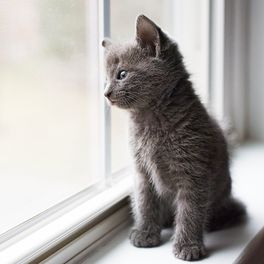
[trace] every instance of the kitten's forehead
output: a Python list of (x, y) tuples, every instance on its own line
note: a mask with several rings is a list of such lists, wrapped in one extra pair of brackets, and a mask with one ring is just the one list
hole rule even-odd
[(137, 63), (145, 57), (141, 50), (136, 44), (130, 44), (132, 43), (123, 45), (115, 44), (111, 45), (108, 50), (106, 54), (106, 62), (108, 67), (118, 65), (119, 63), (132, 64)]

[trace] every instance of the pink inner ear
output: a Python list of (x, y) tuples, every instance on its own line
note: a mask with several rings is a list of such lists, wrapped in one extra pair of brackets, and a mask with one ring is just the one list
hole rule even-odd
[(157, 32), (153, 25), (152, 25), (147, 21), (142, 20), (138, 23), (137, 28), (137, 34), (140, 39), (144, 42), (155, 42), (158, 36), (157, 37)]
[(159, 29), (152, 21), (145, 17), (145, 16), (142, 15), (138, 17), (136, 27), (137, 39), (139, 43), (142, 47), (148, 46), (149, 47), (154, 51), (156, 56), (159, 56), (160, 52), (160, 38)]
[(156, 30), (152, 27), (154, 26), (149, 25), (148, 23), (144, 23), (144, 24), (141, 29), (141, 38), (146, 42), (150, 42), (155, 41), (156, 37), (157, 39), (157, 35)]

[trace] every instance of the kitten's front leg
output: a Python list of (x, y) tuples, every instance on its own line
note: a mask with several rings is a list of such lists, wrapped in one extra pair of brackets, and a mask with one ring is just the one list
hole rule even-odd
[(159, 203), (155, 191), (148, 181), (148, 175), (141, 171), (138, 174), (138, 182), (137, 182), (132, 203), (133, 211), (135, 219), (135, 225), (130, 234), (130, 239), (132, 244), (137, 247), (152, 247), (160, 245), (161, 241), (160, 236), (161, 231), (159, 211)]
[(177, 203), (176, 224), (175, 233), (173, 238), (174, 242), (173, 247), (173, 252), (175, 256), (181, 259), (190, 261), (199, 259), (205, 256), (206, 254), (205, 248), (203, 242), (203, 233), (205, 217), (207, 200), (206, 199), (205, 194), (199, 194), (192, 191), (194, 190), (180, 190), (177, 196), (176, 205)]

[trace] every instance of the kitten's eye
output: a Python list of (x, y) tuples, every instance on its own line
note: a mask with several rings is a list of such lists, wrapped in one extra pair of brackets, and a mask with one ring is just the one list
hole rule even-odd
[(127, 71), (123, 70), (122, 70), (120, 71), (119, 71), (117, 75), (117, 79), (120, 80), (124, 79), (127, 75)]

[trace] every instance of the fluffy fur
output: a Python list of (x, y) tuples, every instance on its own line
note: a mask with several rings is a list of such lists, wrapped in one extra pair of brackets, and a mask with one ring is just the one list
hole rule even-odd
[[(231, 181), (229, 169), (229, 158), (226, 141), (219, 126), (209, 115), (194, 91), (177, 45), (161, 29), (145, 16), (141, 15), (137, 18), (136, 29), (136, 41), (125, 45), (112, 44), (110, 40), (104, 40), (103, 45), (106, 49), (106, 56), (107, 86), (105, 94), (112, 104), (129, 111), (131, 122), (131, 141), (136, 171), (136, 184), (132, 202), (135, 221), (135, 225), (130, 235), (131, 243), (138, 247), (151, 247), (158, 246), (161, 242), (160, 236), (162, 228), (173, 223), (175, 227), (173, 239), (173, 252), (177, 258), (188, 260), (195, 260), (207, 255), (203, 242), (203, 234), (205, 230), (214, 230), (237, 223), (244, 217), (245, 211), (242, 205), (231, 197)], [(125, 71), (121, 77), (121, 71)]]

